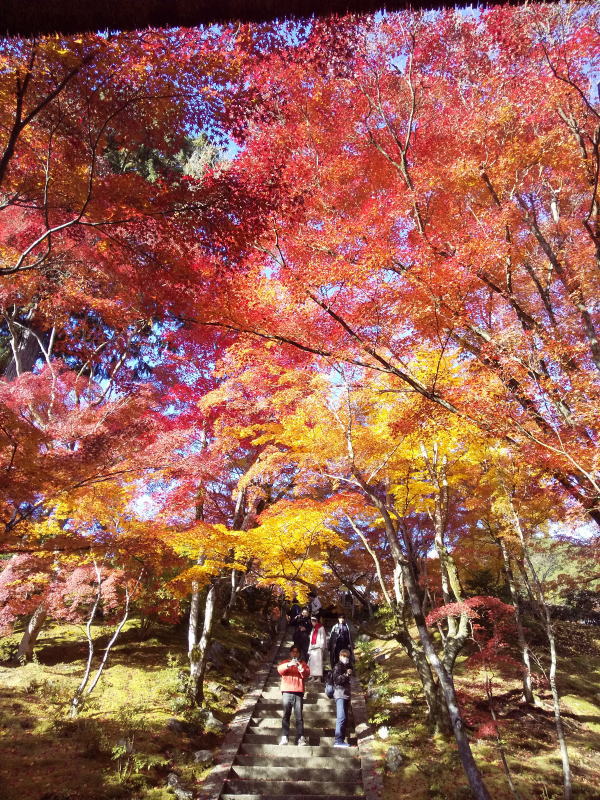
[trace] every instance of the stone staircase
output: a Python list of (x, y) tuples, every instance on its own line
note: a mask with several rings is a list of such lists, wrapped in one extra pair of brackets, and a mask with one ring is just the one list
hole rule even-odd
[(361, 771), (361, 764), (354, 732), (351, 711), (348, 727), (349, 748), (334, 748), (335, 703), (325, 696), (322, 683), (307, 683), (304, 705), (305, 734), (310, 746), (295, 746), (295, 723), (293, 713), (290, 726), (290, 745), (280, 746), (282, 710), (281, 704), (280, 679), (276, 668), (278, 663), (288, 657), (290, 642), (281, 646), (275, 658), (265, 685), (255, 707), (220, 794), (221, 800), (284, 800), (322, 800), (365, 800)]

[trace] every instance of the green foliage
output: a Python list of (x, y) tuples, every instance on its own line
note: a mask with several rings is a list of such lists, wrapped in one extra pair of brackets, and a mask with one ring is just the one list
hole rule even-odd
[(388, 605), (384, 604), (374, 613), (374, 619), (377, 625), (378, 629), (385, 631), (387, 633), (394, 633), (397, 629), (398, 625), (396, 616), (391, 608)]
[(56, 720), (53, 726), (55, 732), (58, 736), (75, 740), (77, 744), (79, 752), (84, 758), (93, 759), (107, 754), (111, 748), (102, 724), (99, 720), (89, 717), (82, 717), (74, 719), (66, 719)]
[(111, 760), (115, 762), (118, 780), (122, 783), (127, 781), (130, 785), (132, 776), (143, 771), (147, 772), (156, 767), (165, 766), (169, 761), (162, 756), (135, 751), (136, 738), (149, 730), (149, 724), (144, 703), (139, 703), (121, 707), (116, 713), (114, 718), (117, 726), (117, 740), (111, 748)]
[(392, 721), (394, 714), (394, 710), (389, 701), (394, 692), (389, 681), (389, 676), (385, 669), (380, 665), (376, 665), (373, 669), (369, 683), (370, 690), (372, 693), (372, 698), (369, 703), (370, 707), (370, 717), (373, 722), (378, 725), (387, 725)]
[(182, 667), (185, 662), (181, 655), (177, 653), (173, 653), (169, 651), (166, 656), (167, 667), (170, 669), (177, 669)]
[(355, 644), (355, 653), (357, 657), (357, 670), (360, 677), (368, 678), (374, 668), (376, 663), (374, 659), (376, 646), (372, 641), (359, 641)]
[(471, 571), (465, 582), (465, 588), (470, 596), (491, 596), (496, 597), (505, 602), (511, 602), (510, 591), (501, 573), (489, 568), (482, 568), (477, 570)]
[(111, 758), (116, 764), (118, 780), (122, 783), (126, 782), (131, 783), (131, 779), (137, 773), (148, 772), (155, 768), (161, 768), (167, 766), (170, 760), (163, 756), (137, 752), (133, 750), (133, 739), (126, 740), (121, 740), (118, 744), (114, 745), (111, 751)]
[(38, 681), (34, 679), (28, 687), (30, 692), (38, 696), (45, 706), (47, 719), (53, 724), (57, 723), (66, 716), (71, 700), (71, 690), (60, 682), (47, 679), (43, 679)]
[(394, 692), (388, 672), (375, 661), (378, 647), (371, 641), (359, 642), (356, 646), (358, 672), (363, 681), (368, 686), (369, 706), (369, 715), (372, 722), (377, 725), (386, 725), (392, 720), (394, 709), (390, 704), (389, 700)]
[(5, 663), (12, 661), (15, 656), (17, 652), (17, 643), (10, 639), (3, 639), (0, 643), (0, 663), (4, 662)]

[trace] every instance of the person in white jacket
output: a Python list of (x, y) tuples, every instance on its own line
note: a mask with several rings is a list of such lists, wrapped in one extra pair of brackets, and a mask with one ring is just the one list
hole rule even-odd
[(308, 654), (309, 658), (310, 680), (322, 680), (324, 672), (324, 657), (327, 647), (327, 636), (324, 626), (319, 622), (317, 617), (313, 615), (311, 618), (312, 630), (310, 634)]

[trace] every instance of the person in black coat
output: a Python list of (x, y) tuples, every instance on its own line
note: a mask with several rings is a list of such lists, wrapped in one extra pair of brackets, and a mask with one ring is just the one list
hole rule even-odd
[(294, 597), (292, 601), (288, 617), (291, 624), (297, 616), (301, 614), (301, 607), (296, 597)]
[(293, 644), (299, 648), (303, 661), (308, 661), (308, 652), (312, 627), (309, 612), (307, 608), (303, 608), (300, 614), (290, 621), (294, 628), (293, 639)]
[(329, 648), (331, 668), (333, 669), (338, 662), (339, 656), (342, 649), (347, 649), (350, 653), (351, 664), (353, 661), (353, 646), (351, 632), (343, 613), (338, 614), (338, 621), (333, 627), (330, 634), (329, 643)]
[(349, 745), (345, 740), (349, 706), (351, 695), (351, 682), (352, 670), (350, 664), (350, 651), (342, 647), (339, 654), (339, 660), (334, 667), (331, 675), (331, 679), (334, 689), (333, 699), (335, 700), (336, 708), (335, 747), (348, 747)]

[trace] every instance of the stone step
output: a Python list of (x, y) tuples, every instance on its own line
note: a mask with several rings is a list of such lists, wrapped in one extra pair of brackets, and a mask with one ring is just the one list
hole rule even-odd
[[(282, 692), (278, 689), (262, 693), (257, 704), (261, 706), (267, 705), (270, 707), (281, 706), (282, 700)], [(323, 693), (316, 693), (304, 696), (304, 704), (314, 705), (319, 704), (324, 707), (335, 709), (335, 703)]]
[[(320, 685), (319, 688), (307, 686), (304, 695), (305, 701), (311, 699), (319, 699), (321, 698), (328, 699), (325, 693), (324, 685)], [(262, 690), (262, 696), (277, 697), (281, 697), (282, 691), (279, 682), (275, 685), (266, 687)]]
[(334, 782), (341, 780), (345, 783), (360, 782), (360, 772), (349, 768), (343, 770), (332, 768), (331, 764), (326, 768), (309, 767), (307, 762), (303, 761), (300, 765), (295, 766), (275, 764), (276, 765), (266, 764), (259, 766), (254, 765), (246, 766), (237, 764), (232, 767), (228, 777), (230, 779), (277, 781), (288, 782), (292, 781), (321, 783)]
[[(325, 696), (323, 681), (307, 681), (304, 702), (305, 735), (309, 746), (296, 746), (295, 741), (295, 717), (292, 712), (290, 723), (290, 744), (286, 746), (279, 745), (283, 712), (281, 700), (281, 678), (276, 669), (277, 664), (287, 659), (291, 642), (286, 642), (278, 652), (222, 789), (219, 800), (366, 800), (362, 781), (361, 762), (355, 736), (349, 738), (351, 748), (334, 748), (335, 703)], [(353, 721), (348, 719), (348, 730), (353, 731)]]
[[(248, 731), (245, 735), (243, 740), (245, 744), (255, 744), (274, 745), (278, 744), (281, 734), (280, 727), (278, 733), (256, 733)], [(330, 735), (324, 734), (323, 732), (305, 731), (305, 735), (308, 740), (310, 746), (317, 747), (333, 745), (333, 727)], [(293, 723), (290, 727), (290, 736), (295, 736), (295, 731)], [(356, 744), (355, 738), (349, 736), (348, 741), (352, 744)], [(303, 750), (303, 747), (299, 747), (298, 750)]]
[(264, 797), (265, 794), (280, 796), (284, 795), (297, 794), (304, 796), (309, 795), (317, 795), (333, 797), (344, 796), (349, 797), (363, 794), (363, 786), (353, 782), (329, 781), (270, 781), (230, 779), (225, 780), (223, 791), (226, 794), (253, 794), (257, 793)]
[[(224, 793), (220, 795), (220, 800), (280, 800), (281, 795), (263, 794), (228, 794)], [(328, 796), (324, 795), (314, 795), (290, 794), (286, 796), (286, 800), (328, 800)], [(361, 795), (336, 795), (336, 800), (365, 800), (365, 797)]]
[[(326, 697), (325, 692), (324, 684), (320, 683), (321, 684), (307, 684), (305, 687), (305, 692), (304, 694), (305, 698), (313, 698)], [(277, 694), (281, 695), (282, 691), (279, 680), (275, 683), (264, 687), (262, 691), (262, 695), (269, 694)]]
[[(285, 766), (296, 768), (300, 765), (309, 769), (321, 769), (326, 770), (330, 769), (343, 770), (345, 775), (346, 770), (358, 776), (356, 780), (360, 780), (361, 770), (360, 758), (356, 755), (348, 759), (346, 750), (342, 751), (337, 749), (327, 756), (309, 756), (300, 760), (295, 751), (289, 756), (281, 754), (289, 752), (283, 747), (278, 747), (277, 754), (238, 754), (233, 764), (241, 766), (256, 766), (261, 767), (271, 762), (278, 766)], [(356, 748), (349, 748), (350, 753), (356, 753)], [(302, 750), (314, 748), (298, 748)]]
[(339, 762), (359, 759), (357, 747), (343, 748), (334, 748), (331, 741), (321, 746), (312, 745), (300, 747), (292, 745), (282, 746), (278, 744), (279, 736), (276, 743), (267, 741), (257, 741), (251, 742), (244, 740), (240, 746), (238, 753), (238, 757), (250, 756), (276, 760), (293, 758), (295, 760), (300, 759), (325, 758), (329, 761)]
[[(329, 736), (333, 737), (335, 728), (335, 722), (330, 720), (328, 724), (319, 725), (314, 723), (312, 719), (304, 718), (305, 737), (316, 736)], [(267, 734), (280, 732), (282, 728), (281, 720), (273, 719), (266, 719), (264, 720), (259, 720), (253, 724), (252, 720), (247, 730), (248, 734), (257, 733), (263, 733)], [(295, 732), (295, 721), (293, 715), (290, 724), (290, 733)]]
[[(329, 722), (336, 719), (336, 715), (335, 705), (323, 709), (314, 705), (308, 707), (305, 705), (303, 709), (303, 713), (305, 717), (316, 722), (319, 721)], [(256, 721), (266, 719), (281, 719), (284, 713), (280, 704), (277, 708), (258, 708), (253, 715), (252, 719)]]

